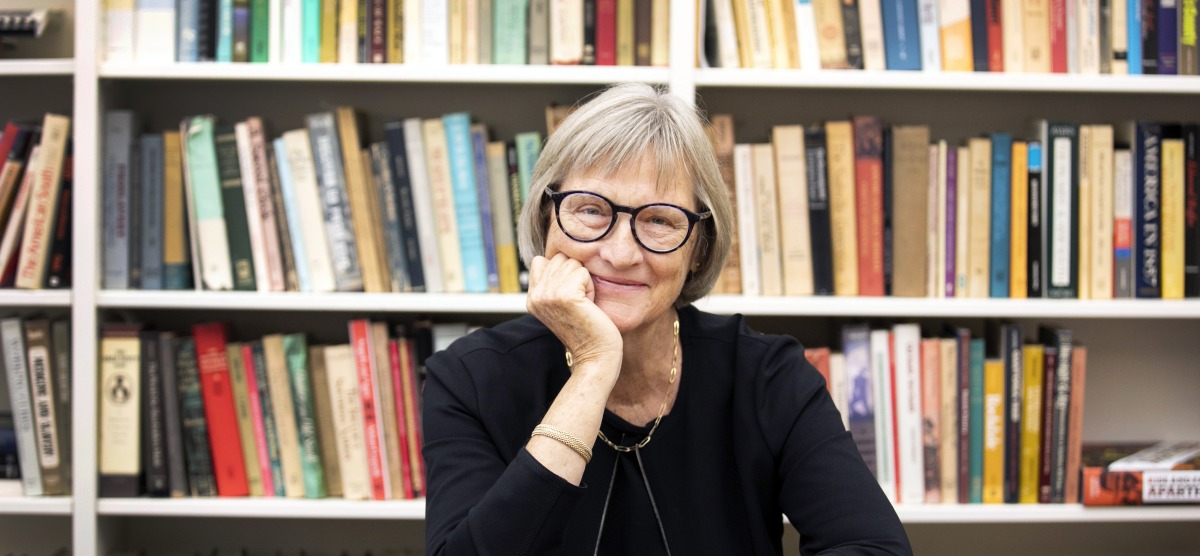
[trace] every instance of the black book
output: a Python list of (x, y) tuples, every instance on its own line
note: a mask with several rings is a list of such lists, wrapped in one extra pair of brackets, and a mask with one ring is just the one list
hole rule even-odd
[(218, 495), (213, 471), (206, 419), (198, 369), (198, 365), (193, 337), (183, 337), (175, 345), (175, 356), (181, 421), (183, 429), (183, 442), (189, 487), (189, 492), (192, 496), (211, 497)]
[(970, 21), (972, 41), (973, 67), (974, 72), (989, 72), (987, 10), (988, 0), (970, 0)]
[(72, 144), (68, 139), (64, 165), (62, 173), (59, 203), (54, 221), (54, 228), (43, 286), (47, 289), (67, 289), (71, 288), (72, 228), (72, 220), (71, 215), (73, 187), (73, 167)]
[(1045, 373), (1053, 373), (1053, 402), (1048, 410), (1052, 413), (1051, 428), (1043, 431), (1043, 435), (1050, 435), (1050, 468), (1049, 486), (1051, 503), (1063, 503), (1065, 496), (1066, 464), (1069, 424), (1069, 417), (1072, 353), (1072, 330), (1042, 327), (1040, 333), (1042, 341), (1047, 347), (1055, 346), (1057, 356), (1054, 366), (1045, 368)]
[(1184, 296), (1190, 298), (1200, 297), (1200, 190), (1200, 143), (1200, 124), (1183, 125), (1183, 134), (1185, 157), (1184, 187), (1185, 191), (1184, 272)]
[(177, 342), (175, 334), (170, 332), (163, 332), (158, 335), (159, 366), (161, 370), (161, 388), (163, 395), (162, 421), (165, 428), (165, 449), (168, 493), (169, 497), (182, 497), (187, 495), (187, 482), (183, 443), (183, 429), (181, 419), (180, 406), (177, 402), (178, 382), (177, 368), (175, 363), (176, 353), (175, 346)]
[[(1159, 0), (1138, 0), (1141, 8), (1142, 73), (1148, 75), (1160, 73), (1159, 68)], [(1137, 40), (1137, 36), (1132, 36), (1129, 40)]]
[(826, 158), (825, 133), (822, 127), (816, 126), (805, 130), (806, 177), (808, 194), (811, 250), (812, 254), (814, 295), (833, 295), (834, 291), (831, 225)]
[(842, 5), (847, 64), (849, 69), (864, 69), (862, 32), (859, 20), (859, 0), (843, 0), (839, 3)]
[[(893, 218), (893, 178), (891, 169), (893, 168), (892, 135), (892, 130), (890, 126), (884, 126), (882, 131), (881, 154), (883, 167), (882, 178), (883, 228), (883, 266), (884, 296), (891, 296), (893, 283), (893, 245), (894, 241)], [(937, 210), (945, 210), (942, 206)]]
[[(1072, 123), (1048, 123), (1046, 129), (1045, 173), (1048, 193), (1045, 199), (1045, 227), (1047, 238), (1045, 285), (1046, 297), (1078, 299), (1078, 256), (1079, 234), (1078, 230), (1079, 214), (1079, 174), (1077, 166), (1069, 167), (1069, 173), (1059, 180), (1055, 162), (1060, 156), (1073, 161), (1079, 161), (1079, 126)], [(1056, 223), (1064, 219), (1069, 225), (1056, 228)]]
[(1029, 142), (1028, 147), (1028, 172), (1027, 181), (1029, 202), (1027, 228), (1027, 298), (1042, 298), (1045, 293), (1043, 275), (1044, 266), (1043, 245), (1045, 206), (1043, 182), (1043, 146), (1037, 142)]
[(596, 0), (583, 0), (583, 14), (584, 18), (583, 39), (583, 52), (581, 64), (585, 65), (595, 65), (596, 61)]
[(1023, 419), (1022, 405), (1024, 386), (1023, 380), (1024, 376), (1023, 338), (1019, 326), (1012, 324), (1006, 324), (1002, 326), (1005, 372), (1005, 400), (1006, 404), (1004, 446), (1004, 503), (1019, 503), (1020, 479), (1021, 436)]
[(197, 21), (197, 45), (199, 61), (206, 62), (215, 62), (218, 40), (218, 0), (196, 0), (199, 4), (199, 13)]
[(426, 288), (415, 210), (412, 194), (412, 185), (407, 160), (407, 149), (404, 134), (404, 124), (402, 120), (385, 123), (384, 132), (388, 151), (391, 156), (391, 175), (396, 187), (396, 200), (403, 244), (403, 254), (406, 260), (409, 285), (412, 292), (424, 292)]
[(159, 338), (159, 333), (154, 331), (142, 331), (140, 335), (141, 349), (141, 369), (143, 389), (142, 404), (142, 457), (145, 483), (143, 491), (151, 497), (164, 497), (169, 495), (169, 489), (166, 452), (165, 399), (163, 388)]
[(148, 193), (144, 190), (147, 186), (142, 165), (142, 161), (145, 156), (143, 149), (143, 143), (140, 136), (135, 136), (129, 151), (130, 155), (130, 162), (128, 168), (128, 202), (127, 209), (129, 218), (128, 235), (128, 257), (127, 261), (129, 282), (127, 287), (134, 290), (142, 288), (142, 253), (143, 249), (142, 240), (142, 234), (149, 232), (144, 229), (142, 198)]

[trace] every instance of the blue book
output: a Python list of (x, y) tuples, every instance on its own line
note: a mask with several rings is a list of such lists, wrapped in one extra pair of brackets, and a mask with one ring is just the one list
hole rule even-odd
[(163, 247), (162, 241), (163, 233), (163, 139), (161, 134), (147, 134), (140, 137), (140, 157), (141, 171), (140, 201), (141, 281), (141, 289), (150, 290), (164, 290)]
[(1127, 54), (1128, 74), (1133, 75), (1142, 74), (1142, 55), (1141, 32), (1142, 21), (1141, 12), (1141, 0), (1126, 0), (1127, 16)]
[[(970, 21), (972, 40), (973, 68), (975, 72), (989, 72), (987, 9), (990, 2), (986, 0), (970, 0)], [(995, 2), (996, 9), (998, 9), (999, 2)]]
[(407, 274), (408, 267), (405, 253), (398, 207), (396, 187), (391, 170), (391, 155), (386, 142), (372, 143), (369, 150), (372, 171), (377, 192), (385, 249), (391, 282), (390, 289), (396, 292), (405, 292), (410, 290)]
[(996, 133), (991, 136), (992, 146), (992, 156), (990, 260), (991, 277), (990, 284), (990, 298), (1009, 298), (1011, 239), (1010, 241), (1011, 211), (1011, 154), (1012, 142), (1011, 135), (1004, 133)]
[(916, 0), (882, 0), (882, 12), (886, 66), (887, 70), (922, 70), (919, 20)]
[(969, 371), (970, 375), (968, 388), (969, 408), (968, 434), (969, 464), (969, 484), (967, 485), (970, 503), (982, 503), (983, 433), (984, 416), (983, 399), (983, 391), (984, 357), (985, 343), (983, 339), (970, 339), (970, 356)]
[(303, 0), (302, 11), (302, 63), (319, 63), (320, 49), (321, 5), (321, 0)]
[(286, 220), (293, 232), (289, 234), (291, 241), (299, 288), (303, 292), (312, 291), (307, 264), (306, 249), (303, 236), (299, 229), (302, 224), (299, 213), (285, 141), (281, 138), (277, 138), (272, 143), (274, 150), (281, 195), (283, 201)]
[(1178, 25), (1179, 14), (1176, 1), (1159, 1), (1158, 6), (1158, 74), (1167, 75), (1176, 75), (1178, 71), (1178, 42), (1179, 38)]
[(407, 151), (403, 119), (384, 124), (385, 137), (388, 144), (388, 151), (391, 156), (391, 173), (396, 185), (396, 195), (401, 227), (401, 235), (404, 242), (404, 254), (407, 260), (410, 289), (415, 292), (424, 292), (426, 288), (414, 202), (412, 194), (412, 181), (408, 170)]
[(849, 429), (862, 458), (873, 474), (877, 473), (875, 438), (875, 412), (870, 360), (870, 328), (864, 324), (843, 326), (842, 337), (846, 376), (849, 387), (848, 419)]
[(264, 428), (274, 490), (274, 496), (281, 497), (286, 496), (279, 442), (270, 391), (268, 371), (262, 340), (247, 343), (250, 347), (257, 387)]
[(176, 49), (176, 62), (200, 62), (200, 56), (198, 39), (199, 34), (200, 0), (179, 0), (177, 6)]
[(130, 239), (129, 204), (129, 178), (133, 139), (137, 134), (140, 123), (135, 113), (127, 110), (112, 110), (104, 114), (104, 164), (103, 201), (103, 269), (102, 288), (112, 290), (123, 290), (130, 288), (129, 263)]
[(464, 281), (464, 290), (469, 293), (486, 293), (488, 289), (487, 271), (482, 229), (469, 128), (471, 118), (464, 112), (443, 115), (450, 166), (456, 218), (459, 235)]
[(1133, 239), (1135, 280), (1135, 297), (1140, 298), (1161, 298), (1161, 290), (1159, 277), (1161, 240), (1159, 230), (1161, 223), (1158, 207), (1161, 200), (1160, 192), (1162, 125), (1156, 122), (1140, 121), (1135, 124), (1133, 152), (1134, 182), (1134, 228)]
[(233, 0), (218, 0), (217, 21), (216, 62), (233, 62), (233, 54), (234, 12)]
[(478, 125), (475, 129), (471, 129), (471, 135), (473, 159), (480, 212), (489, 291), (499, 292), (499, 279), (496, 252), (489, 178), (486, 156), (486, 130)]

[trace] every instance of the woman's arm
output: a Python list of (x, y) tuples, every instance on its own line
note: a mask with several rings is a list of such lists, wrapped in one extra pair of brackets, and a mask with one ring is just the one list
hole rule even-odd
[(802, 538), (802, 554), (911, 554), (911, 548), (901, 522), (859, 453), (851, 435), (844, 427), (821, 376), (804, 358), (802, 346), (790, 338), (775, 343), (765, 357), (759, 395), (763, 402), (759, 417), (773, 449), (777, 449), (781, 507)]

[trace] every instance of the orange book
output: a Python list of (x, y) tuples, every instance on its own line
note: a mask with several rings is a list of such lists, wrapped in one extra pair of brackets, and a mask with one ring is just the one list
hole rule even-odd
[(853, 126), (858, 260), (859, 296), (884, 296), (883, 210), (882, 125), (878, 117), (871, 116), (853, 117)]
[(1068, 414), (1068, 425), (1066, 463), (1066, 476), (1064, 490), (1064, 503), (1076, 503), (1080, 501), (1080, 473), (1081, 463), (1083, 414), (1084, 408), (1087, 361), (1087, 348), (1082, 346), (1074, 346), (1072, 351), (1070, 396)]
[(1010, 262), (1009, 266), (1010, 278), (1010, 286), (1009, 297), (1015, 299), (1027, 297), (1027, 247), (1029, 202), (1028, 189), (1028, 144), (1023, 141), (1014, 141), (1012, 145), (1011, 176)]

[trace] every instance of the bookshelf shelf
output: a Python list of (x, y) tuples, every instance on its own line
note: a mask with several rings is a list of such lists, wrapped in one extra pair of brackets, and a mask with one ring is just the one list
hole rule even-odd
[(695, 81), (696, 87), (779, 88), (890, 90), (932, 90), (998, 92), (1126, 93), (1155, 94), (1194, 94), (1200, 91), (1200, 77), (1188, 77), (1148, 75), (1131, 76), (1123, 75), (1035, 74), (896, 71), (827, 70), (819, 71), (786, 70), (722, 69), (696, 69)]
[(0, 497), (0, 515), (27, 515), (70, 516), (72, 512), (72, 499), (68, 497)]
[[(1104, 318), (1189, 319), (1200, 318), (1200, 301), (1127, 300), (1091, 301), (1040, 299), (1021, 300), (999, 299), (850, 298), (828, 297), (752, 297), (715, 295), (695, 303), (701, 310), (721, 314), (739, 313), (754, 316), (887, 317), (980, 318)], [(517, 314), (526, 312), (525, 296), (520, 294), (381, 294), (339, 293), (321, 294), (234, 292), (195, 292), (108, 291), (97, 294), (97, 306), (105, 308), (146, 309), (206, 309), (268, 311), (411, 312)]]
[(968, 523), (1034, 523), (1041, 524), (1055, 522), (1061, 523), (1150, 522), (1177, 521), (1181, 522), (1200, 521), (1200, 507), (1134, 507), (1088, 508), (1078, 504), (1047, 504), (1035, 505), (896, 505), (898, 515), (904, 523), (941, 524)]
[(0, 307), (57, 307), (66, 308), (71, 306), (72, 294), (70, 290), (0, 290)]
[(671, 72), (665, 68), (636, 67), (558, 66), (473, 65), (438, 66), (393, 64), (239, 64), (220, 63), (167, 64), (105, 63), (99, 67), (100, 78), (119, 79), (228, 80), (278, 81), (381, 82), (479, 83), (528, 84), (571, 84), (600, 85), (623, 82), (667, 83)]
[(75, 71), (75, 61), (71, 59), (31, 59), (27, 60), (0, 60), (0, 76), (35, 76), (58, 75), (66, 76), (73, 75)]
[(350, 501), (338, 499), (307, 500), (262, 498), (226, 499), (132, 499), (100, 499), (97, 504), (97, 513), (101, 515), (119, 516), (196, 517), (257, 518), (349, 519), (423, 520), (425, 515), (425, 500), (361, 501)]

